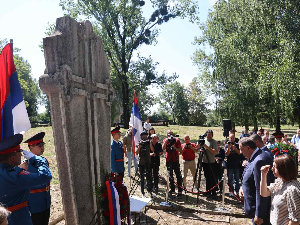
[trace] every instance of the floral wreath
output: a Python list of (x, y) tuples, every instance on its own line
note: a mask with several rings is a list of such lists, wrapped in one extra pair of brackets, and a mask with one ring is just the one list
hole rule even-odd
[(269, 146), (269, 149), (272, 154), (274, 157), (274, 158), (280, 155), (286, 154), (291, 156), (292, 157), (296, 156), (297, 155), (297, 151), (293, 148), (294, 147), (285, 143), (283, 143), (279, 142), (281, 143), (276, 143)]
[(103, 210), (102, 209), (102, 214), (106, 222), (105, 224), (125, 224), (127, 217), (127, 224), (130, 219), (130, 201), (128, 193), (127, 188), (124, 184), (120, 175), (116, 175), (113, 173), (105, 175), (104, 183), (100, 186), (96, 186), (96, 196), (98, 197), (100, 206)]

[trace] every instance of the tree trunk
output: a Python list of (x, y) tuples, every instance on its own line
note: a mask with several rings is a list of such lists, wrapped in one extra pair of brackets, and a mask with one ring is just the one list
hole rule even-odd
[(276, 115), (276, 132), (280, 131), (281, 129), (280, 119), (280, 115)]
[(258, 128), (258, 125), (257, 116), (255, 115), (253, 119), (254, 127), (254, 128), (257, 132)]
[(129, 108), (130, 110), (129, 101), (129, 86), (127, 81), (127, 77), (126, 76), (122, 83), (123, 104), (123, 108), (124, 128), (127, 129), (129, 128), (130, 113)]

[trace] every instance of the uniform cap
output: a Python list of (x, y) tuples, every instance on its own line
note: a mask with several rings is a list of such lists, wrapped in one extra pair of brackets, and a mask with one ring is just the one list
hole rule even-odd
[(281, 138), (285, 135), (280, 131), (276, 131), (276, 132), (272, 134), (275, 138)]
[(39, 132), (41, 133), (36, 134), (30, 138), (25, 141), (24, 142), (24, 143), (28, 143), (28, 145), (36, 145), (34, 144), (44, 143), (43, 141), (44, 135), (45, 137), (45, 132)]
[(13, 153), (19, 151), (20, 151), (20, 143), (21, 143), (23, 139), (23, 135), (21, 134), (16, 134), (14, 135), (9, 137), (1, 140), (0, 143), (0, 154), (8, 154)]
[(111, 129), (111, 133), (112, 135), (119, 132), (120, 132), (120, 126), (115, 127), (112, 131)]

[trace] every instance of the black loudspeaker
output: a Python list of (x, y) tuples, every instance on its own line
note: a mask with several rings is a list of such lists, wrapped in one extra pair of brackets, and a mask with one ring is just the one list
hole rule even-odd
[(223, 135), (224, 137), (228, 137), (229, 136), (229, 132), (232, 128), (231, 121), (230, 119), (223, 119)]

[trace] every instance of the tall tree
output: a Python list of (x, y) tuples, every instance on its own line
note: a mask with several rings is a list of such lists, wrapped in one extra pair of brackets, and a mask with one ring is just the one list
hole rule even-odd
[(195, 77), (189, 85), (188, 84), (187, 91), (188, 108), (189, 116), (189, 125), (203, 125), (206, 121), (206, 115), (205, 115), (207, 111), (206, 107), (207, 103), (204, 94), (203, 90), (203, 86), (202, 86), (199, 78)]
[[(60, 4), (65, 12), (74, 18), (81, 16), (92, 19), (93, 23), (95, 29), (103, 39), (104, 49), (112, 66), (112, 72), (111, 74), (116, 86), (120, 87), (121, 93), (119, 96), (121, 97), (124, 110), (124, 125), (128, 127), (130, 114), (129, 110), (131, 106), (130, 95), (132, 91), (131, 86), (130, 73), (135, 70), (131, 66), (134, 53), (139, 47), (144, 44), (150, 45), (155, 43), (159, 32), (158, 26), (169, 21), (171, 19), (177, 17), (183, 18), (189, 16), (191, 20), (196, 19), (196, 13), (197, 7), (196, 0), (180, 0), (176, 1), (168, 0), (150, 0), (153, 8), (153, 12), (147, 20), (143, 15), (142, 7), (145, 5), (145, 1), (133, 0), (80, 0), (76, 1), (72, 0), (61, 0)], [(162, 78), (159, 76), (146, 76), (148, 84), (156, 83)], [(136, 77), (140, 74), (134, 74)]]
[[(17, 48), (14, 48), (14, 61), (18, 75), (19, 82), (21, 87), (28, 115), (31, 122), (37, 122), (38, 118), (37, 119), (38, 114), (37, 110), (40, 99), (40, 95), (41, 93), (36, 80), (32, 77), (30, 64), (22, 57), (18, 54), (21, 50)], [(0, 39), (0, 52), (1, 52), (3, 48), (8, 42), (6, 39)]]
[(160, 103), (159, 101), (160, 107), (160, 108), (171, 115), (172, 115), (173, 123), (176, 123), (180, 125), (188, 125), (189, 121), (188, 120), (188, 108), (189, 104), (187, 98), (186, 91), (183, 85), (182, 86), (179, 82), (175, 81), (175, 82), (168, 84), (166, 84), (159, 95)]
[[(215, 5), (214, 11), (210, 13), (207, 21), (202, 27), (204, 35), (196, 40), (197, 45), (208, 44), (213, 47), (214, 51), (210, 56), (206, 55), (203, 51), (199, 50), (195, 53), (194, 61), (207, 71), (203, 75), (203, 79), (208, 82), (212, 82), (217, 86), (215, 93), (221, 97), (219, 104), (220, 112), (242, 122), (247, 128), (251, 120), (256, 129), (258, 126), (258, 116), (270, 117), (270, 123), (276, 123), (276, 130), (280, 129), (280, 117), (284, 115), (290, 115), (296, 99), (299, 94), (299, 60), (295, 59), (299, 50), (299, 35), (294, 34), (296, 30), (289, 28), (300, 22), (297, 8), (300, 4), (293, 5), (291, 1), (282, 1), (234, 0), (230, 1), (220, 0)], [(295, 20), (287, 22), (288, 15)]]

